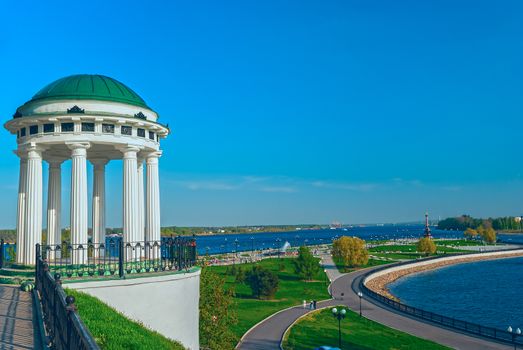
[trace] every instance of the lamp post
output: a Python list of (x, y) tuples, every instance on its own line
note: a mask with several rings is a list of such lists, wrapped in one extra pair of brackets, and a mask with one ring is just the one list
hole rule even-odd
[(342, 348), (341, 341), (341, 321), (346, 315), (346, 310), (342, 308), (339, 311), (337, 308), (333, 308), (332, 311), (333, 315), (338, 321), (338, 330), (339, 342), (339, 346), (340, 350)]
[(254, 262), (254, 237), (251, 236), (250, 238), (251, 242), (251, 259), (252, 261), (250, 262)]
[(359, 314), (361, 318), (362, 315), (362, 297), (363, 295), (361, 291), (360, 290), (357, 294), (359, 298)]
[(327, 284), (327, 271), (328, 270), (324, 269), (325, 281), (326, 286)]
[(521, 332), (520, 328), (518, 328), (514, 331), (510, 325), (507, 329), (507, 331), (511, 334), (512, 340), (514, 346), (514, 350), (516, 350), (516, 345), (517, 347), (516, 341), (516, 337), (521, 335), (522, 332)]
[(281, 252), (280, 245), (281, 240), (280, 238), (276, 238), (276, 247), (278, 250), (278, 257), (280, 260), (280, 250)]
[(239, 242), (238, 244), (238, 239), (236, 238), (234, 242), (235, 246), (234, 257), (233, 262), (235, 261), (237, 257), (238, 248)]

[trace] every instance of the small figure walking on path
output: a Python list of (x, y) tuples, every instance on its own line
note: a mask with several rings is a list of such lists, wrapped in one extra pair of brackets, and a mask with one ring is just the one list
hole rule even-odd
[(313, 302), (311, 299), (309, 307), (311, 311), (313, 308)]
[(317, 306), (317, 302), (315, 299), (313, 302), (313, 309), (316, 310)]
[(303, 300), (303, 309), (306, 309), (306, 300)]

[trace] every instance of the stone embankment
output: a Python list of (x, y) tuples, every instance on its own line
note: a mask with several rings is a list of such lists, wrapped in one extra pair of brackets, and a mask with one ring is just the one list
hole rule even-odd
[(391, 294), (387, 287), (387, 285), (406, 275), (435, 269), (456, 264), (504, 258), (509, 258), (523, 256), (523, 249), (512, 251), (498, 252), (475, 254), (464, 256), (456, 256), (426, 261), (422, 261), (402, 266), (394, 267), (378, 272), (367, 277), (364, 284), (370, 289), (377, 293), (397, 301), (400, 301), (395, 296)]

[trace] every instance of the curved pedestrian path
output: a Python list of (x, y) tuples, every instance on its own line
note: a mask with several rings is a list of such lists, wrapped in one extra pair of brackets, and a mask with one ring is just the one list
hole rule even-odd
[(4, 350), (33, 349), (35, 344), (34, 339), (35, 334), (33, 324), (33, 307), (31, 293), (23, 292), (17, 286), (0, 285), (0, 349)]
[[(479, 349), (486, 350), (511, 350), (512, 346), (492, 342), (446, 329), (414, 319), (377, 305), (363, 297), (362, 304), (362, 316), (392, 328), (460, 350), (475, 350)], [(308, 313), (310, 309), (304, 309), (301, 305), (278, 312), (262, 321), (245, 334), (237, 348), (241, 350), (272, 350), (279, 349), (280, 343), (287, 328), (300, 317)], [(346, 274), (339, 273), (330, 256), (324, 256), (322, 260), (328, 275), (332, 282), (330, 288), (333, 299), (318, 303), (318, 308), (327, 307), (343, 304), (355, 311), (359, 311), (359, 299), (357, 295), (359, 282), (362, 277), (369, 269), (361, 270)]]

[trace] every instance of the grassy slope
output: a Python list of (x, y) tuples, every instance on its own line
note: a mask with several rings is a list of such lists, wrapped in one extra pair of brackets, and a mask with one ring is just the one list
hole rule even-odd
[[(341, 321), (342, 329), (342, 349), (365, 350), (388, 350), (392, 349), (397, 350), (416, 350), (420, 349), (427, 350), (442, 350), (448, 348), (430, 341), (419, 338), (387, 327), (365, 318), (360, 318), (358, 314), (350, 311), (347, 318)], [(284, 350), (298, 350), (313, 349), (319, 346), (325, 345), (334, 346), (338, 346), (338, 321), (331, 315), (331, 309), (325, 309), (306, 316), (293, 326), (288, 336), (284, 343)]]
[(75, 303), (81, 318), (102, 350), (136, 350), (140, 349), (161, 350), (183, 350), (184, 347), (154, 331), (148, 329), (136, 322), (130, 320), (112, 308), (108, 306), (96, 298), (74, 290), (68, 289), (66, 293), (75, 297)]
[[(275, 296), (274, 300), (259, 300), (252, 297), (251, 290), (247, 285), (235, 283), (234, 276), (225, 275), (226, 267), (222, 266), (214, 266), (209, 268), (225, 277), (227, 282), (226, 286), (235, 288), (236, 293), (235, 300), (235, 306), (238, 317), (238, 324), (232, 327), (234, 333), (238, 336), (238, 340), (246, 331), (258, 322), (278, 311), (288, 307), (301, 304), (304, 299), (308, 301), (313, 300), (321, 300), (330, 298), (327, 290), (325, 275), (322, 268), (313, 282), (305, 282), (300, 280), (295, 274), (293, 268), (292, 259), (282, 257), (281, 262), (285, 269), (279, 272), (279, 266), (280, 262), (276, 259), (267, 259), (258, 263), (261, 265), (277, 273), (279, 278), (279, 289)], [(241, 264), (242, 269), (250, 268), (253, 264)]]

